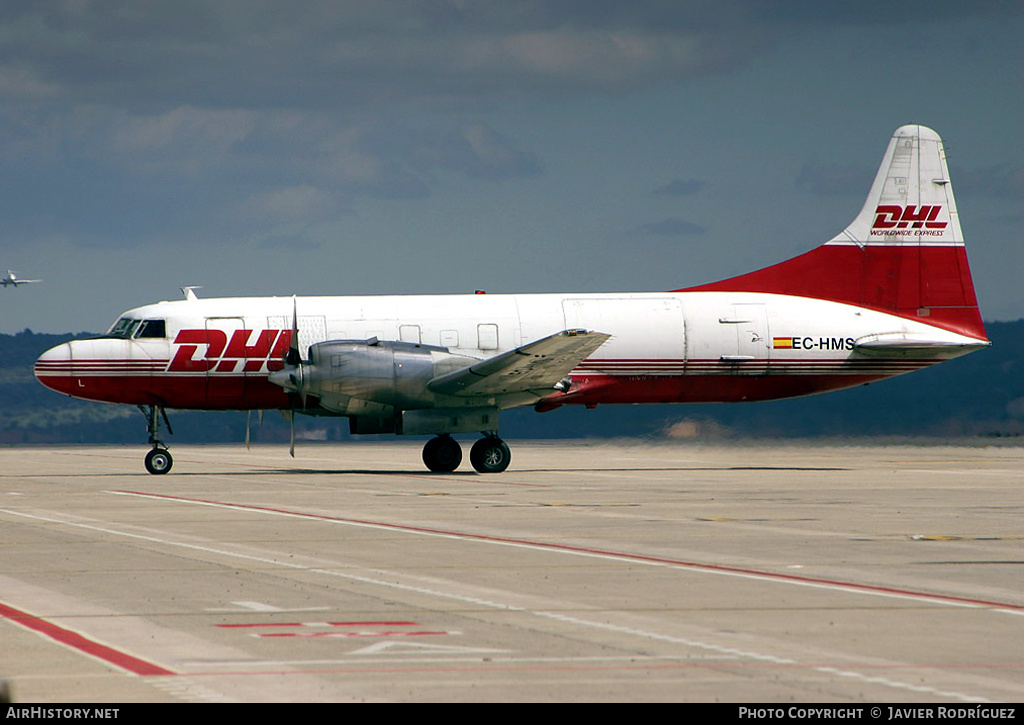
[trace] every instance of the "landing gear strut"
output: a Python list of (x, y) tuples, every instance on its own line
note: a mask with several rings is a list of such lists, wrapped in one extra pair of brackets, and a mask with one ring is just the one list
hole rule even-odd
[[(500, 473), (507, 469), (511, 458), (509, 447), (499, 438), (491, 433), (486, 435), (473, 445), (470, 452), (470, 460), (475, 470), (481, 473)], [(460, 445), (448, 434), (441, 434), (430, 440), (424, 446), (422, 456), (427, 468), (434, 472), (453, 472), (462, 461), (462, 451)]]
[(161, 417), (169, 433), (174, 434), (163, 406), (152, 405), (146, 406), (138, 405), (139, 409), (146, 417), (150, 443), (153, 447), (145, 457), (145, 467), (150, 474), (163, 475), (170, 471), (173, 464), (173, 459), (166, 446), (159, 438), (159, 430)]

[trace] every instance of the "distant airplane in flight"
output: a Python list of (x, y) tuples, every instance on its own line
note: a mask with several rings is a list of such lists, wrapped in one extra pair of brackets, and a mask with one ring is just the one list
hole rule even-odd
[(451, 434), (480, 432), (469, 456), (476, 471), (498, 473), (510, 465), (509, 447), (497, 436), (501, 410), (530, 404), (538, 413), (569, 405), (756, 401), (801, 396), (852, 387), (928, 367), (989, 345), (976, 299), (941, 138), (930, 128), (910, 124), (895, 131), (862, 210), (846, 228), (826, 243), (778, 264), (713, 283), (663, 292), (260, 298), (200, 299), (188, 288), (185, 300), (161, 302), (125, 311), (103, 338), (67, 342), (42, 354), (34, 373), (45, 386), (73, 397), (139, 406), (147, 418), (150, 444), (145, 466), (154, 475), (168, 472), (173, 459), (157, 436), (167, 408), (219, 410), (280, 409), (294, 422), (294, 414), (348, 417), (352, 434), (432, 435), (421, 455), (430, 471), (451, 472), (461, 463), (462, 450)]
[(0, 286), (6, 287), (9, 286), (17, 287), (19, 285), (41, 282), (43, 280), (35, 279), (24, 279), (17, 277), (16, 273), (10, 270), (7, 270), (7, 277), (0, 278)]

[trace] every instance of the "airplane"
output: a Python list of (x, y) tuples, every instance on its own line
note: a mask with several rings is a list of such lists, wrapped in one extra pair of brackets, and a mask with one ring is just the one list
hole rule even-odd
[(42, 281), (37, 279), (24, 279), (17, 277), (16, 273), (10, 270), (7, 270), (7, 277), (3, 278), (0, 278), (0, 286), (6, 287), (9, 286), (17, 287), (19, 285), (34, 283), (38, 283)]
[(125, 311), (102, 338), (67, 342), (44, 352), (35, 365), (35, 376), (48, 388), (79, 398), (138, 406), (146, 417), (151, 448), (144, 463), (151, 474), (167, 474), (173, 459), (158, 434), (162, 423), (171, 431), (165, 409), (250, 410), (279, 409), (292, 421), (292, 453), (294, 457), (294, 414), (347, 417), (351, 434), (431, 435), (421, 453), (428, 470), (453, 472), (462, 462), (462, 449), (452, 434), (481, 432), (469, 455), (473, 468), (485, 474), (507, 470), (511, 450), (498, 435), (500, 411), (531, 404), (539, 413), (570, 405), (757, 401), (808, 395), (852, 387), (928, 367), (989, 346), (976, 298), (942, 142), (933, 129), (907, 124), (894, 132), (863, 208), (847, 228), (828, 241), (781, 263), (712, 283), (661, 292), (211, 298), (199, 299), (192, 288), (182, 288), (186, 299), (160, 302)]

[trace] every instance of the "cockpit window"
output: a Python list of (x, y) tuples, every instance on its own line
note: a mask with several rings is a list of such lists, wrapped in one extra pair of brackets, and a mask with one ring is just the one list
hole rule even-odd
[(166, 327), (165, 320), (160, 319), (150, 320), (141, 320), (125, 317), (119, 319), (111, 328), (106, 337), (118, 339), (147, 338), (166, 338)]
[(161, 319), (156, 319), (152, 320), (144, 320), (135, 335), (136, 338), (162, 338), (166, 337), (165, 328), (165, 321)]
[(141, 321), (125, 317), (118, 320), (110, 329), (107, 336), (119, 339), (130, 339)]

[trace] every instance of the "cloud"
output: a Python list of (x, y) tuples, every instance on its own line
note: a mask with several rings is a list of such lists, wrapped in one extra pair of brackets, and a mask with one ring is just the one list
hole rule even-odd
[(697, 194), (707, 186), (706, 182), (695, 179), (689, 179), (685, 180), (677, 178), (665, 185), (655, 190), (655, 194), (673, 196), (692, 196)]
[(1014, 162), (1001, 164), (979, 169), (958, 169), (954, 181), (956, 191), (967, 196), (983, 196), (996, 199), (1016, 201), (1024, 201), (1024, 164)]
[(261, 222), (271, 221), (280, 222), (311, 222), (330, 218), (338, 213), (338, 201), (330, 192), (307, 185), (302, 185), (259, 192), (246, 199), (236, 207), (237, 213), (246, 220)]
[(442, 169), (459, 172), (473, 178), (492, 180), (539, 175), (543, 169), (537, 155), (517, 149), (511, 141), (486, 124), (476, 122), (464, 124), (454, 129), (443, 131), (420, 130), (416, 135), (406, 153), (414, 165), (427, 172)]
[(805, 163), (795, 181), (796, 188), (817, 195), (833, 195), (862, 194), (871, 184), (877, 171), (875, 167), (809, 161)]
[[(540, 1), (509, 4), (480, 0), (409, 2), (401, 0), (310, 2), (153, 0), (135, 3), (80, 0), (74, 3), (9, 2), (0, 11), (0, 76), (21, 81), (6, 84), (10, 97), (36, 97), (43, 91), (79, 103), (269, 108), (282, 106), (337, 109), (432, 98), (479, 97), (541, 91), (570, 93), (588, 89), (627, 90), (745, 60), (762, 47), (762, 25), (743, 21), (752, 12), (746, 2), (701, 3), (651, 2), (626, 8), (614, 2)], [(736, 43), (719, 42), (728, 34)]]
[[(517, 102), (634, 93), (741, 68), (780, 43), (793, 43), (794, 25), (803, 33), (841, 24), (911, 22), (915, 14), (870, 1), (855, 10), (807, 8), (806, 4), (752, 0), (658, 0), (629, 4), (614, 0), (524, 0), (512, 4), (487, 0), (347, 0), (284, 2), (277, 0), (78, 0), (48, 3), (10, 0), (0, 4), (0, 159), (8, 178), (0, 181), (0, 208), (9, 230), (131, 245), (191, 226), (217, 230), (225, 240), (251, 238), (246, 229), (227, 231), (231, 224), (288, 224), (305, 214), (322, 221), (350, 212), (354, 197), (398, 200), (428, 198), (450, 175), (492, 183), (544, 174), (544, 160), (524, 141), (499, 128), (494, 111)], [(837, 193), (852, 171), (820, 166), (807, 168), (797, 184), (815, 193)], [(938, 2), (928, 3), (930, 17), (962, 17), (988, 12), (996, 4)], [(670, 219), (643, 227), (642, 233), (665, 236), (703, 233), (699, 224)], [(676, 178), (656, 193), (682, 196), (700, 193), (703, 182)], [(1010, 169), (1003, 189), (1019, 189), (1019, 173)]]
[(703, 226), (679, 218), (671, 217), (657, 222), (641, 225), (635, 232), (645, 236), (658, 237), (673, 237), (701, 235), (707, 231)]
[[(195, 226), (216, 231), (223, 243), (251, 238), (257, 225), (289, 224), (301, 217), (323, 222), (350, 213), (354, 198), (404, 199), (429, 197), (442, 182), (440, 172), (488, 182), (542, 174), (541, 160), (483, 122), (466, 122), (449, 127), (429, 119), (406, 122), (338, 119), (329, 114), (185, 107), (152, 113), (136, 113), (120, 108), (88, 107), (66, 110), (50, 109), (26, 116), (0, 110), (0, 162), (6, 173), (0, 180), (0, 209), (10, 233), (33, 235), (45, 226), (91, 245), (137, 244)], [(253, 230), (227, 228), (252, 224)]]
[(629, 4), (614, 0), (526, 0), (512, 4), (485, 0), (374, 0), (282, 2), (278, 0), (183, 0), (39, 2), (8, 0), (0, 9), (0, 98), (6, 101), (60, 97), (62, 102), (145, 107), (291, 108), (348, 110), (386, 105), (517, 96), (540, 93), (631, 92), (663, 83), (739, 67), (778, 43), (789, 42), (796, 27), (803, 31), (846, 25), (917, 22), (925, 6), (928, 18), (964, 18), (993, 11), (1013, 12), (1012, 4), (993, 1), (908, 3), (863, 2), (848, 6), (752, 0), (655, 0)]

